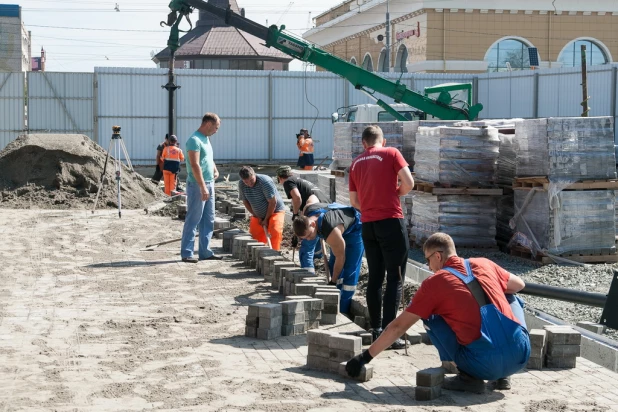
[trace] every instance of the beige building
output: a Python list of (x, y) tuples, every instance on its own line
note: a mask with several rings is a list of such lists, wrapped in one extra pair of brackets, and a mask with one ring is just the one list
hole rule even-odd
[[(373, 71), (418, 72), (443, 73), (500, 71), (530, 69), (530, 48), (536, 48), (540, 68), (581, 66), (581, 45), (586, 45), (588, 65), (606, 64), (618, 59), (618, 0), (593, 0), (585, 2), (571, 0), (507, 1), (501, 0), (444, 1), (350, 0), (315, 17), (315, 27), (302, 36), (339, 57)], [(390, 16), (390, 66), (387, 57), (385, 35), (387, 2)]]
[(5, 4), (0, 4), (0, 72), (23, 72), (31, 70), (31, 39), (30, 34), (24, 27), (21, 15), (21, 7), (17, 5)]

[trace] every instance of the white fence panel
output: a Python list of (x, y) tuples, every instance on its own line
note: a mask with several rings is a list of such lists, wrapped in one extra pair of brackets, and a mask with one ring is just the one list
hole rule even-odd
[(95, 140), (94, 125), (94, 73), (30, 72), (27, 76), (28, 88), (28, 129), (30, 133), (71, 133), (84, 134)]
[(0, 73), (0, 150), (2, 150), (7, 144), (13, 140), (20, 134), (24, 132), (25, 124), (25, 104), (24, 99), (25, 87), (25, 78), (24, 73), (6, 72), (8, 73)]
[(485, 106), (478, 117), (488, 119), (509, 118), (530, 118), (534, 116), (534, 85), (535, 79), (533, 74), (525, 72), (510, 72), (506, 73), (484, 74), (478, 76), (478, 92), (477, 101)]

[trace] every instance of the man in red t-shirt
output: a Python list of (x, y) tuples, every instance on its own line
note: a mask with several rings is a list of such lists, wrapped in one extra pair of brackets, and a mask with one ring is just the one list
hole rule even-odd
[(429, 268), (434, 274), (423, 282), (405, 311), (392, 323), (369, 349), (348, 362), (346, 369), (351, 376), (358, 374), (362, 366), (376, 356), (421, 318), (426, 329), (442, 360), (456, 363), (459, 372), (458, 376), (446, 378), (443, 384), (443, 389), (482, 393), (485, 388), (485, 379), (496, 380), (496, 389), (510, 389), (510, 375), (526, 366), (530, 353), (530, 343), (525, 324), (521, 301), (512, 295), (525, 287), (522, 279), (508, 272), (488, 259), (480, 258), (465, 260), (457, 256), (452, 237), (443, 233), (436, 233), (425, 242), (423, 249)]
[[(401, 300), (402, 287), (405, 276), (409, 242), (399, 197), (405, 195), (413, 188), (414, 182), (406, 161), (397, 149), (383, 146), (387, 143), (379, 126), (369, 126), (362, 133), (362, 143), (365, 151), (354, 160), (350, 168), (349, 181), (350, 204), (361, 212), (363, 242), (368, 265), (369, 275), (366, 298), (374, 341), (389, 323), (395, 319)], [(405, 347), (405, 342), (399, 337), (390, 348), (399, 349)], [(386, 289), (383, 296), (382, 286), (386, 274)]]

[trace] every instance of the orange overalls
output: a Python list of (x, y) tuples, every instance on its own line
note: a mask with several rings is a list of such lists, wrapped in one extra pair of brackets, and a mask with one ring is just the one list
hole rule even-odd
[(300, 168), (306, 170), (313, 170), (314, 160), (314, 145), (312, 137), (300, 137), (297, 142), (297, 146), (300, 150), (299, 155), (299, 159), (297, 165)]
[(171, 195), (171, 191), (176, 187), (176, 175), (180, 168), (180, 162), (185, 160), (184, 154), (181, 149), (176, 146), (169, 145), (165, 147), (162, 153), (163, 171), (165, 188), (165, 192), (167, 195)]

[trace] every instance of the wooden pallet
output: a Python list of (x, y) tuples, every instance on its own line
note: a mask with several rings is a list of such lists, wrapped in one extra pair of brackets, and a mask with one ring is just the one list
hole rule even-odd
[(345, 177), (345, 170), (332, 170), (331, 169), (330, 174), (335, 176), (338, 177)]
[[(612, 179), (607, 179), (605, 180), (599, 180), (579, 181), (568, 186), (564, 190), (580, 191), (583, 190), (614, 190), (618, 189), (618, 180)], [(548, 190), (550, 183), (548, 178), (544, 176), (537, 177), (514, 178), (513, 189), (525, 189), (540, 188), (543, 190)]]
[[(564, 254), (557, 257), (580, 263), (618, 263), (618, 254), (592, 254), (588, 255), (582, 254)], [(526, 260), (544, 265), (558, 263), (550, 257), (542, 254), (538, 254), (533, 257), (529, 250), (519, 246), (515, 246), (510, 249), (510, 255), (522, 258)]]
[(500, 188), (485, 188), (477, 187), (437, 186), (431, 183), (416, 181), (413, 190), (413, 191), (437, 195), (472, 195), (495, 196), (501, 196), (504, 191)]

